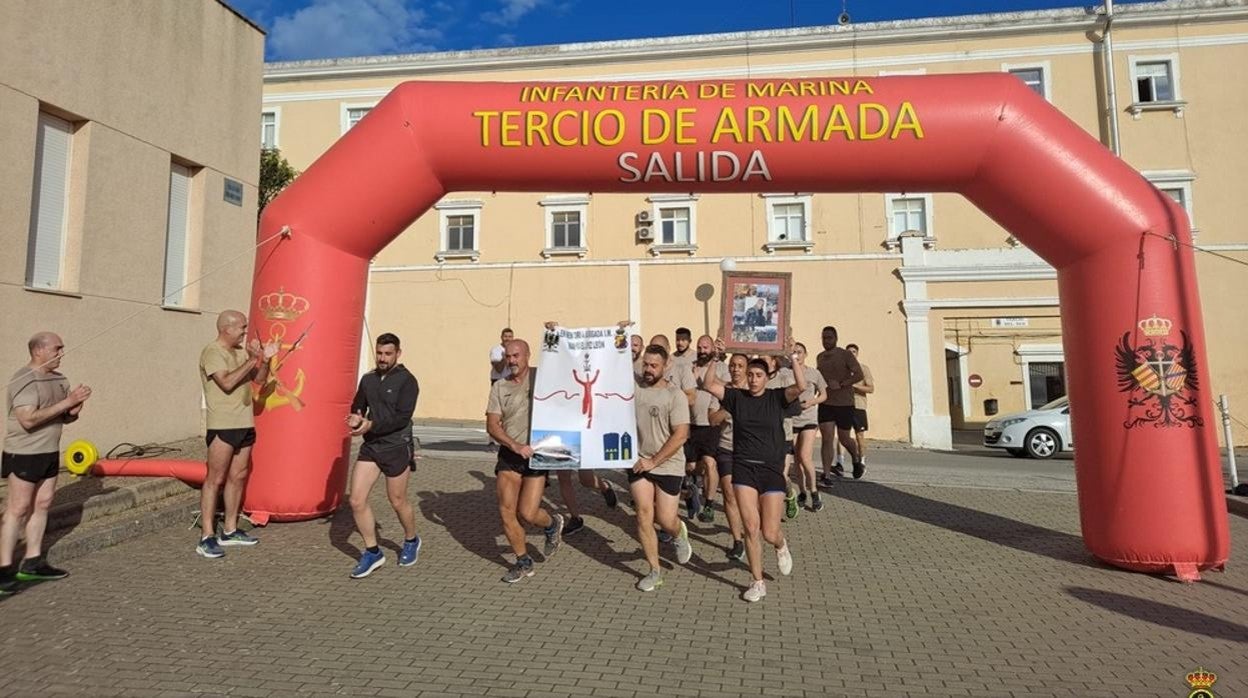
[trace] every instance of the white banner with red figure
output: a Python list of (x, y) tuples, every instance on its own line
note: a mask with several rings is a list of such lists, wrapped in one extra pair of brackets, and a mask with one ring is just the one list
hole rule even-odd
[(569, 328), (556, 327), (546, 331), (540, 349), (540, 358), (533, 398), (530, 444), (535, 452), (530, 465), (535, 469), (572, 469), (629, 468), (636, 461), (637, 435), (633, 399), (635, 386), (629, 337), (621, 327)]

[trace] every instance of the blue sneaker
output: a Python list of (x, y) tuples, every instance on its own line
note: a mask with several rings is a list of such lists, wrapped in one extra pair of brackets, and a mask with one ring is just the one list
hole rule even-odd
[(376, 569), (384, 564), (386, 560), (384, 553), (379, 550), (376, 554), (365, 549), (361, 555), (359, 561), (349, 576), (354, 579), (366, 577)]
[(405, 567), (413, 565), (417, 562), (422, 542), (420, 537), (416, 536), (414, 540), (410, 541), (405, 540), (399, 557), (399, 565)]
[(230, 533), (224, 533), (218, 536), (217, 539), (220, 546), (253, 546), (259, 543), (260, 540), (239, 529), (237, 529)]
[(210, 559), (214, 559), (223, 557), (225, 553), (221, 548), (215, 535), (201, 539), (196, 548), (196, 552), (203, 557)]

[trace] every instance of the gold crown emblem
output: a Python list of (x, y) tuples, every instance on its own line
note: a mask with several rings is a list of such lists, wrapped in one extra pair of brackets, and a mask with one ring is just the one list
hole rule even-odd
[(307, 299), (284, 291), (280, 287), (278, 291), (260, 297), (258, 301), (258, 308), (267, 319), (273, 321), (288, 321), (295, 320), (309, 309), (310, 304)]
[(1216, 682), (1217, 678), (1216, 674), (1205, 671), (1202, 667), (1186, 675), (1186, 679), (1192, 689), (1208, 689)]
[(1169, 319), (1161, 318), (1154, 314), (1153, 316), (1139, 322), (1138, 326), (1146, 336), (1165, 336), (1169, 334), (1173, 323)]

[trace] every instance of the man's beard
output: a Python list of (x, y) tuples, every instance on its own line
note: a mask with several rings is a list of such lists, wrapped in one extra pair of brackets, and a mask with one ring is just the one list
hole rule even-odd
[(696, 358), (698, 365), (705, 365), (710, 362), (715, 355), (711, 353), (706, 353), (698, 352)]
[(657, 384), (661, 377), (656, 376), (652, 376), (646, 373), (642, 373), (642, 383), (647, 387), (651, 387)]

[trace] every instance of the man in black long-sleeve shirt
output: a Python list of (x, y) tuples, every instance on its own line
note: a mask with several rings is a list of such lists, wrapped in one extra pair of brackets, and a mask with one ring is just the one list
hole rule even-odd
[(346, 420), (352, 436), (363, 436), (364, 442), (359, 452), (350, 487), (350, 501), (356, 526), (365, 544), (365, 549), (351, 575), (352, 579), (366, 577), (385, 562), (385, 556), (378, 545), (375, 518), (368, 501), (371, 490), (378, 478), (384, 473), (388, 498), (404, 529), (405, 538), (399, 558), (400, 567), (414, 565), (422, 543), (416, 532), (414, 510), (407, 497), (407, 487), (410, 474), (416, 467), (411, 423), (420, 390), (416, 378), (398, 361), (401, 354), (400, 339), (393, 334), (385, 333), (378, 337), (375, 350), (376, 369), (363, 376)]

